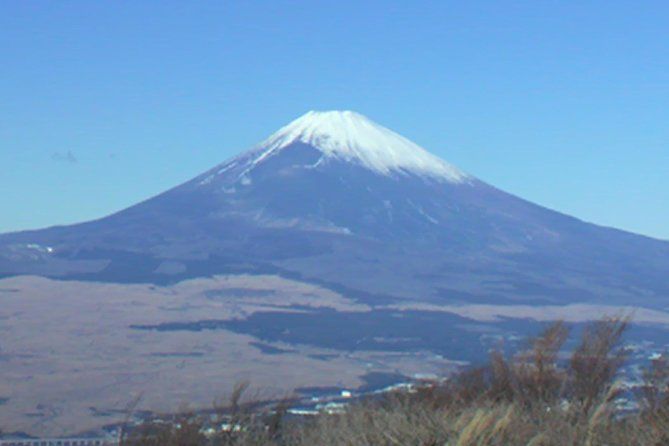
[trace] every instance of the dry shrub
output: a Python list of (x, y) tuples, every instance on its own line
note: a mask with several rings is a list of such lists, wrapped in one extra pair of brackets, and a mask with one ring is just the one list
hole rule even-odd
[(622, 336), (629, 324), (629, 317), (617, 317), (615, 318), (607, 318), (591, 323), (584, 331), (581, 342), (572, 355), (569, 365), (571, 397), (575, 403), (579, 403), (584, 411), (588, 412), (597, 398), (609, 391), (615, 377), (627, 356), (627, 352), (619, 346)]
[(568, 336), (568, 330), (562, 321), (558, 321), (550, 326), (539, 336), (534, 339), (530, 350), (520, 355), (519, 359), (514, 371), (517, 381), (516, 398), (526, 405), (553, 403), (559, 398), (565, 381), (565, 372), (559, 369), (557, 360), (559, 352)]
[(188, 412), (184, 412), (171, 417), (164, 421), (149, 421), (142, 424), (131, 432), (122, 441), (122, 446), (197, 446), (205, 444), (206, 438), (202, 433), (203, 424), (201, 419), (193, 414)]
[[(148, 421), (140, 425), (122, 440), (121, 446), (250, 446), (272, 445), (280, 437), (285, 411), (285, 403), (279, 404), (277, 410), (270, 411), (259, 409), (257, 405), (257, 396), (244, 397), (250, 387), (248, 381), (236, 384), (225, 403), (215, 403), (211, 414), (197, 414), (185, 411), (164, 421)], [(204, 428), (208, 426), (212, 429), (208, 433)]]
[(650, 366), (644, 371), (643, 382), (639, 398), (640, 402), (640, 417), (643, 423), (649, 426), (655, 435), (662, 440), (662, 444), (669, 444), (669, 359), (666, 353), (658, 358), (653, 360)]

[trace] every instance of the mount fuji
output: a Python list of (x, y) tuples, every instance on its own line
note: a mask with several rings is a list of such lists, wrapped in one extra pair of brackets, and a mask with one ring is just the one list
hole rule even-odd
[(412, 142), (358, 114), (347, 112), (310, 112), (276, 132), (255, 147), (166, 192), (101, 219), (80, 224), (0, 235), (0, 330), (3, 334), (0, 356), (5, 379), (0, 382), (0, 417), (22, 431), (54, 435), (116, 423), (132, 395), (145, 395), (142, 410), (164, 413), (186, 401), (197, 407), (210, 407), (213, 389), (228, 389), (243, 379), (260, 388), (312, 398), (342, 389), (375, 390), (410, 379), (444, 374), (465, 363), (481, 362), (495, 348), (519, 349), (521, 340), (536, 333), (545, 321), (562, 319), (578, 330), (585, 322), (607, 315), (634, 312), (634, 324), (625, 340), (638, 346), (632, 359), (638, 364), (669, 346), (669, 243), (588, 223), (534, 204), (504, 192), (434, 156)]
[(183, 279), (223, 273), (271, 273), (327, 285), (369, 302), (407, 300), (434, 303), (486, 303), (567, 304), (573, 302), (631, 304), (642, 300), (645, 306), (664, 308), (669, 297), (669, 243), (588, 223), (534, 204), (504, 192), (456, 168), (403, 137), (352, 111), (308, 112), (253, 148), (189, 181), (148, 200), (101, 219), (74, 225), (0, 235), (0, 277), (28, 274), (54, 278), (114, 282), (174, 283)]

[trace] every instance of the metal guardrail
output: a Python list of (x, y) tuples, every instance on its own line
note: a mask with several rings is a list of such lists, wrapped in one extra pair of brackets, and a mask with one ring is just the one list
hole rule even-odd
[(57, 439), (10, 439), (0, 440), (0, 446), (118, 446), (118, 441), (105, 438), (59, 438)]

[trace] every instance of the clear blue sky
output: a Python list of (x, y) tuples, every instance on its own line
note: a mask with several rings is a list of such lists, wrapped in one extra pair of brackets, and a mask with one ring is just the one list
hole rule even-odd
[(4, 1), (0, 3), (0, 232), (74, 222), (106, 215), (175, 185), (249, 147), (308, 109), (353, 109), (406, 136), (450, 162), (488, 182), (527, 199), (590, 221), (669, 240), (669, 4), (665, 1), (433, 1), (275, 1)]

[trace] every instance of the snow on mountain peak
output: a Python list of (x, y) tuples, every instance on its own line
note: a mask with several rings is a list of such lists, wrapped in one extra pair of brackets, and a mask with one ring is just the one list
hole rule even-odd
[(376, 172), (385, 175), (396, 172), (426, 176), (455, 183), (467, 182), (469, 176), (400, 135), (374, 122), (362, 115), (352, 111), (328, 111), (322, 112), (310, 111), (279, 130), (258, 146), (260, 153), (255, 163), (279, 152), (284, 148), (296, 142), (305, 143), (321, 151), (325, 157), (356, 163)]

